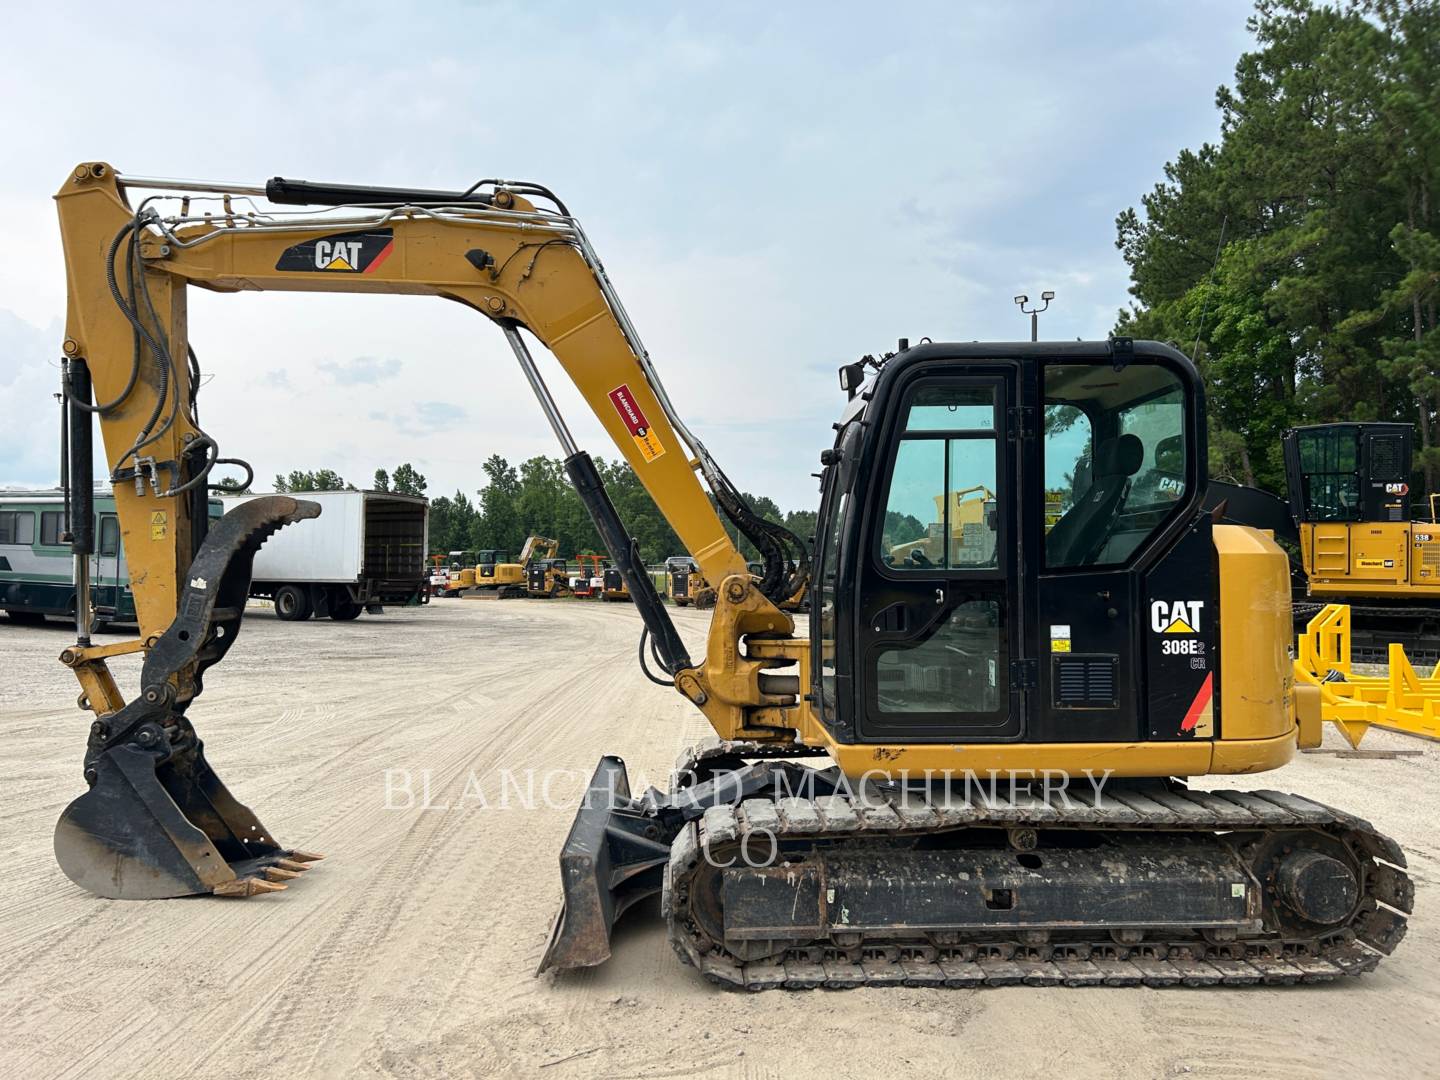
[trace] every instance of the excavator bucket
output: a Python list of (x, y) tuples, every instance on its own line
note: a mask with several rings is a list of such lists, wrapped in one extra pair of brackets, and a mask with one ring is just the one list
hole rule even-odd
[(54, 843), (57, 860), (68, 878), (99, 896), (120, 899), (153, 899), (210, 893), (243, 897), (282, 889), (319, 856), (282, 848), (248, 808), (236, 801), (206, 761), (201, 744), (188, 729), (189, 744), (162, 761), (143, 749), (121, 745), (96, 759), (94, 786), (68, 806), (57, 824)]
[(71, 880), (99, 896), (120, 899), (152, 899), (197, 894), (248, 896), (282, 889), (320, 856), (282, 847), (249, 809), (237, 801), (210, 767), (185, 711), (201, 691), (203, 670), (220, 660), (237, 637), (248, 592), (254, 554), (265, 540), (284, 524), (319, 515), (319, 505), (282, 496), (254, 499), (235, 508), (213, 525), (188, 569), (173, 623), (148, 652), (141, 674), (141, 695), (117, 711), (101, 717), (93, 723), (83, 769), (90, 789), (70, 803), (57, 823), (54, 842), (57, 862)]
[(619, 916), (634, 903), (661, 890), (671, 842), (676, 831), (639, 800), (631, 799), (627, 773), (622, 759), (607, 755), (599, 761), (560, 855), (563, 903), (552, 930), (551, 939), (537, 972), (597, 966), (610, 956), (610, 933)]

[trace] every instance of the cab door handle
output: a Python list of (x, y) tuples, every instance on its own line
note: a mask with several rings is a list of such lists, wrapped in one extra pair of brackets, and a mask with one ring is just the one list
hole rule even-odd
[(908, 629), (908, 609), (906, 604), (901, 602), (889, 605), (876, 614), (873, 620), (874, 633), (905, 633)]

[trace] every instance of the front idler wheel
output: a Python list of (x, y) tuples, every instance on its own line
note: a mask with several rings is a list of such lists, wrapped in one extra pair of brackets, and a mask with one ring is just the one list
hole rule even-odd
[(1279, 863), (1276, 873), (1276, 890), (1282, 901), (1303, 918), (1318, 925), (1333, 925), (1342, 921), (1352, 912), (1359, 897), (1359, 884), (1353, 871), (1339, 860), (1316, 850), (1299, 850), (1286, 855)]

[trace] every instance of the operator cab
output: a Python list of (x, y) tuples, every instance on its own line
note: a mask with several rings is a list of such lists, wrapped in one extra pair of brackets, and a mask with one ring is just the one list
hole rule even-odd
[[(1162, 344), (1121, 340), (1083, 343), (924, 344), (889, 357), (862, 387), (850, 372), (851, 399), (822, 477), (811, 632), (815, 697), (822, 720), (842, 742), (1115, 741), (1209, 737), (1217, 732), (1209, 702), (1215, 673), (1216, 556), (1200, 503), (1204, 486), (1205, 429), (1200, 381), (1189, 359)], [(1187, 716), (1188, 727), (1155, 727), (1150, 717)]]
[(475, 567), (480, 578), (493, 578), (495, 574), (495, 566), (499, 563), (509, 562), (508, 553), (495, 549), (482, 549), (476, 553)]
[(1320, 522), (1410, 522), (1409, 482), (1412, 465), (1413, 425), (1375, 422), (1314, 425), (1288, 430), (1283, 437), (1290, 508), (1296, 524)]

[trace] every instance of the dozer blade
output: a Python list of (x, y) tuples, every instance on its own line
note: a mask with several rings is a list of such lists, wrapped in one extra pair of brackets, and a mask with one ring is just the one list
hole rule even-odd
[(563, 903), (552, 930), (551, 939), (537, 972), (597, 966), (610, 956), (610, 933), (619, 916), (637, 901), (660, 891), (676, 827), (666, 824), (639, 801), (631, 799), (628, 778), (623, 761), (612, 755), (601, 759), (587, 789), (560, 856)]
[(202, 672), (221, 659), (239, 633), (255, 551), (278, 527), (319, 514), (319, 506), (277, 495), (242, 504), (213, 525), (187, 571), (174, 622), (148, 652), (141, 674), (141, 694), (121, 709), (93, 723), (83, 769), (90, 789), (67, 806), (55, 828), (55, 854), (60, 867), (73, 882), (103, 897), (121, 899), (153, 899), (198, 894), (245, 896), (282, 890), (316, 855), (282, 848), (249, 809), (235, 799), (209, 765), (185, 711), (202, 690)]

